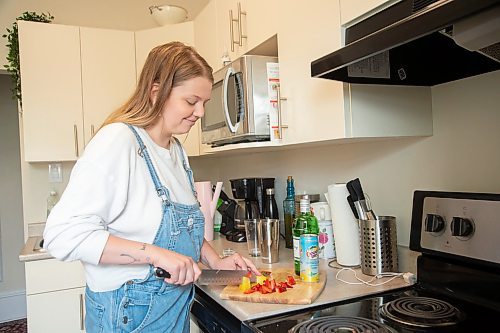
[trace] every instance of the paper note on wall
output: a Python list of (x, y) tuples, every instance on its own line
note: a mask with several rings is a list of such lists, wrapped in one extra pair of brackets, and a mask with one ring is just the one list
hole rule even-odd
[(279, 113), (278, 105), (279, 73), (279, 63), (266, 63), (267, 71), (268, 88), (269, 104), (269, 117), (270, 137), (271, 141), (278, 140), (280, 139), (279, 128)]

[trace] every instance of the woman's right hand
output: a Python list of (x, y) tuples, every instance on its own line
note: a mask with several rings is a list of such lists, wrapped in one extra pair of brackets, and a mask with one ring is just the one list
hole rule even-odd
[(153, 266), (162, 268), (170, 274), (170, 278), (164, 278), (165, 282), (178, 285), (185, 285), (196, 282), (201, 273), (201, 270), (191, 257), (187, 256), (165, 249), (156, 246), (155, 257), (153, 261)]

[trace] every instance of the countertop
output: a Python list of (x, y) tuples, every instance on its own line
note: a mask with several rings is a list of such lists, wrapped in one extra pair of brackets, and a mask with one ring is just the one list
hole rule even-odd
[(48, 259), (54, 258), (44, 249), (39, 247), (40, 241), (42, 240), (42, 236), (30, 236), (27, 240), (19, 255), (19, 260), (24, 262), (28, 261)]
[[(336, 277), (340, 267), (334, 260), (332, 264), (333, 268), (328, 266), (329, 260), (320, 260), (320, 270), (326, 273), (326, 286), (320, 295), (312, 304), (304, 305), (273, 304), (244, 302), (227, 300), (222, 300), (219, 296), (225, 286), (216, 286), (196, 285), (210, 297), (233, 314), (237, 318), (242, 321), (250, 320), (320, 305), (332, 303), (397, 289), (408, 287), (409, 285), (402, 277), (398, 277), (382, 285), (376, 286), (370, 286), (363, 284), (349, 284), (339, 281)], [(288, 268), (293, 269), (293, 250), (285, 248), (284, 243), (280, 241), (279, 262), (272, 264), (263, 264), (260, 257), (251, 258), (247, 254), (247, 243), (228, 242), (222, 235), (216, 234), (214, 240), (210, 242), (218, 254), (222, 254), (224, 249), (231, 249), (251, 259), (257, 267), (264, 270), (274, 268)], [(19, 261), (25, 261), (40, 260), (53, 258), (45, 249), (37, 249), (42, 236), (31, 236), (27, 240), (19, 255)], [(359, 282), (355, 279), (354, 272), (364, 281), (370, 280), (373, 276), (363, 275), (360, 268), (353, 268), (355, 272), (347, 270), (340, 273), (339, 277), (346, 281), (354, 283)], [(387, 277), (372, 282), (378, 284), (391, 279)], [(409, 260), (413, 261), (417, 258), (411, 255)], [(411, 270), (412, 266), (407, 264)]]
[[(333, 303), (396, 289), (404, 288), (410, 286), (402, 277), (398, 277), (382, 285), (376, 286), (370, 286), (363, 284), (347, 284), (336, 279), (336, 275), (340, 268), (333, 268), (328, 266), (329, 260), (322, 259), (320, 262), (320, 270), (325, 272), (327, 280), (324, 290), (312, 304), (306, 305), (273, 304), (261, 303), (254, 303), (226, 300), (222, 300), (219, 296), (225, 286), (216, 286), (196, 285), (210, 297), (230, 312), (237, 318), (242, 321), (255, 319), (329, 303)], [(279, 263), (269, 264), (263, 264), (260, 257), (251, 258), (247, 254), (247, 243), (236, 243), (228, 241), (222, 236), (221, 236), (209, 242), (219, 254), (222, 254), (224, 249), (230, 248), (252, 260), (259, 269), (282, 268), (289, 268), (293, 270), (293, 250), (285, 248), (284, 242), (280, 242), (279, 259)], [(354, 276), (354, 272), (346, 270), (340, 273), (339, 277), (349, 282), (356, 283), (357, 281)], [(354, 269), (358, 277), (366, 281), (372, 278), (372, 276), (364, 275), (359, 267)], [(391, 279), (388, 277), (374, 280), (372, 284), (378, 284)], [(334, 260), (331, 265), (335, 267), (340, 267)]]

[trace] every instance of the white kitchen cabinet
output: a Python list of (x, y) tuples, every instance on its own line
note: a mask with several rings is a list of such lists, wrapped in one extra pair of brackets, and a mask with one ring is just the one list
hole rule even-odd
[(78, 333), (85, 332), (84, 323), (84, 314), (85, 280), (83, 268), (80, 262), (63, 262), (53, 259), (31, 261), (25, 262), (26, 278), (27, 310), (28, 328), (29, 333), (44, 333), (48, 332), (55, 333)]
[[(400, 87), (357, 85), (351, 85), (336, 81), (316, 78), (312, 78), (310, 70), (311, 62), (340, 48), (341, 40), (340, 7), (338, 2), (326, 0), (319, 0), (306, 6), (300, 3), (278, 0), (280, 10), (276, 16), (278, 33), (278, 52), (280, 71), (281, 96), (287, 99), (282, 101), (283, 124), (289, 126), (283, 129), (283, 145), (350, 139), (357, 139), (404, 136), (419, 136), (432, 135), (432, 111), (430, 89), (426, 87)], [(300, 21), (315, 24), (298, 24)]]
[(78, 333), (85, 332), (84, 317), (84, 308), (85, 288), (75, 288), (73, 289), (63, 290), (40, 294), (32, 295), (27, 297), (28, 329), (29, 333)]
[(93, 28), (80, 27), (81, 62), (82, 78), (83, 112), (84, 134), (85, 144), (87, 144), (109, 114), (125, 103), (134, 91), (136, 84), (135, 41), (133, 33), (128, 31), (109, 30)]
[[(179, 41), (191, 46), (195, 46), (194, 33), (194, 25), (193, 21), (188, 22), (135, 32), (136, 46), (136, 62), (138, 79), (141, 72), (149, 52), (155, 47), (173, 41)], [(189, 133), (182, 135), (175, 135), (183, 144), (188, 156), (199, 156), (199, 123), (192, 127)]]
[(222, 67), (222, 63), (221, 56), (223, 55), (218, 52), (217, 43), (217, 32), (216, 30), (217, 20), (216, 1), (210, 1), (196, 17), (194, 21), (194, 44), (196, 49), (204, 58), (212, 68), (214, 71)]
[(213, 68), (218, 71), (222, 66), (221, 58), (226, 52), (232, 61), (246, 53), (275, 34), (277, 29), (277, 21), (274, 16), (280, 15), (279, 11), (280, 7), (275, 1), (253, 0), (212, 0), (208, 6), (210, 11), (215, 10), (216, 44), (216, 58), (218, 59), (217, 66)]
[(84, 140), (83, 133), (81, 74), (79, 27), (34, 22), (18, 21), (22, 98), (23, 104), (22, 111), (22, 119), (24, 146), (24, 157), (26, 161), (67, 161), (76, 160), (78, 154), (82, 152)]
[(29, 162), (46, 161), (74, 161), (81, 155), (86, 144), (105, 118), (129, 97), (135, 85), (136, 75), (135, 70), (134, 33), (130, 32), (42, 23), (19, 21), (20, 58), (22, 83), (23, 111), (22, 116), (25, 160)]
[[(425, 136), (432, 135), (432, 110), (430, 90), (428, 87), (411, 87), (352, 85), (326, 79), (312, 78), (310, 70), (311, 62), (342, 47), (341, 38), (340, 10), (338, 1), (318, 0), (305, 7), (300, 3), (278, 0), (273, 2), (274, 9), (260, 5), (261, 10), (267, 9), (272, 15), (270, 28), (260, 36), (270, 33), (277, 33), (277, 47), (276, 54), (279, 58), (281, 95), (284, 99), (281, 103), (283, 123), (283, 139), (279, 142), (260, 142), (235, 144), (212, 148), (201, 145), (200, 153), (224, 153), (243, 150), (258, 151), (269, 149), (280, 149), (279, 146), (295, 145), (319, 142), (340, 142), (344, 140), (410, 136)], [(258, 0), (252, 4), (258, 5)]]
[(383, 9), (401, 0), (340, 0), (341, 21), (341, 25), (345, 25), (350, 22), (354, 21), (363, 17), (369, 13), (373, 13)]
[(189, 45), (194, 46), (194, 25), (192, 21), (182, 23), (164, 26), (156, 28), (138, 31), (135, 32), (135, 41), (136, 45), (135, 52), (136, 58), (137, 76), (138, 80), (146, 59), (149, 53), (154, 47), (174, 41), (179, 41)]

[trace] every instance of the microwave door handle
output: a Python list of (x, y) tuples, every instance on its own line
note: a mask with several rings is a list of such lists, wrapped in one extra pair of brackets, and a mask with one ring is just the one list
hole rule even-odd
[(235, 74), (234, 68), (230, 67), (229, 67), (226, 73), (223, 83), (223, 104), (225, 119), (227, 125), (231, 133), (236, 133), (236, 130), (237, 132), (239, 126), (239, 122), (233, 125), (230, 118), (229, 114), (228, 103), (228, 90), (229, 78), (230, 76)]

